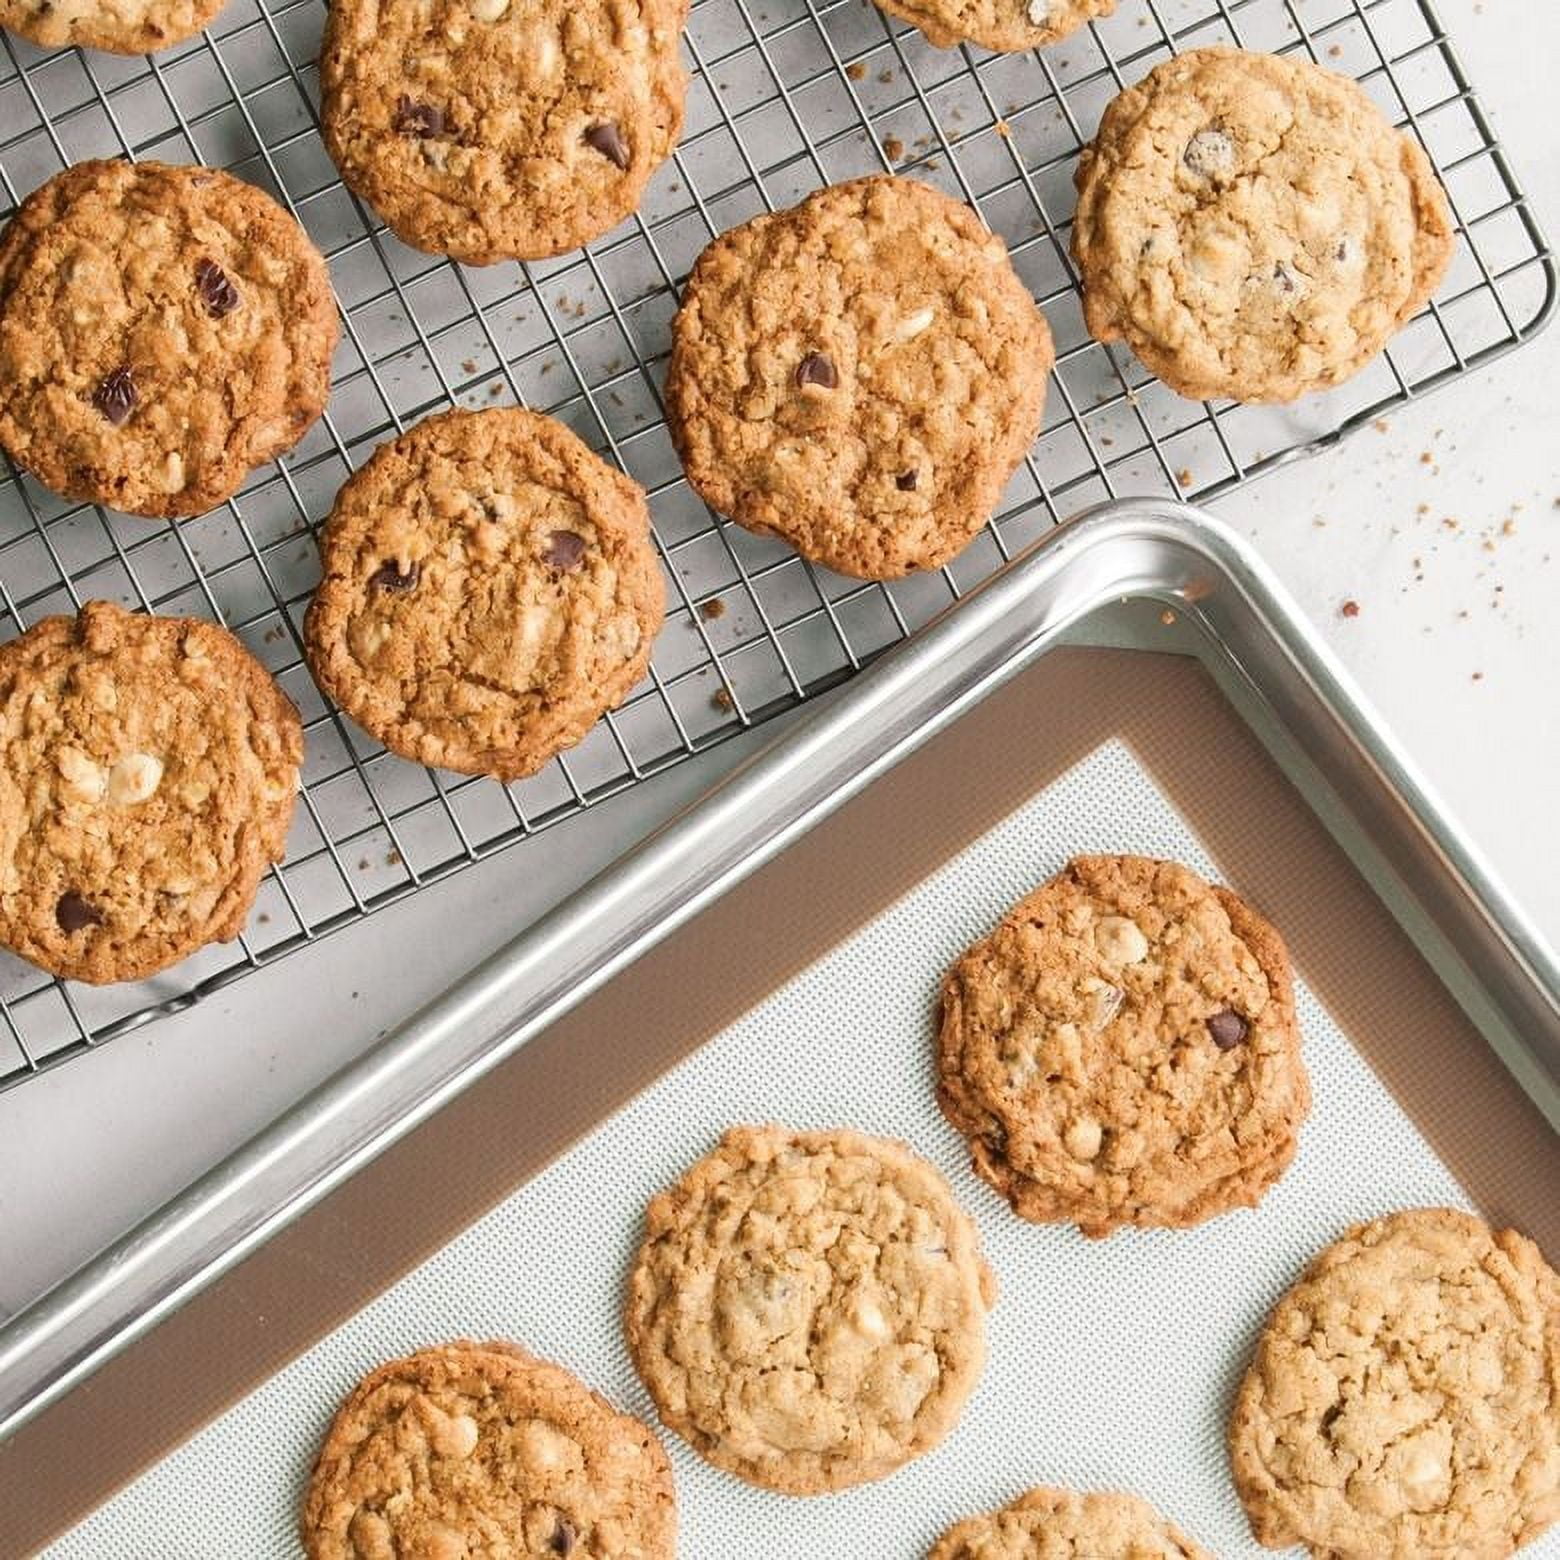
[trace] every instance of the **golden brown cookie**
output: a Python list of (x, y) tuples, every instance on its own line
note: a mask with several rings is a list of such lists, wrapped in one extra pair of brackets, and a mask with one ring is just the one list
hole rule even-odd
[(1446, 269), (1454, 242), (1451, 212), (1427, 156), (1412, 135), (1393, 129), (1357, 83), (1300, 59), (1222, 48), (1197, 49), (1165, 61), (1109, 104), (1092, 146), (1085, 148), (1076, 173), (1079, 197), (1071, 244), (1081, 273), (1087, 328), (1102, 342), (1124, 339), (1151, 372), (1184, 396), (1278, 403), (1339, 383), (1360, 369), (1429, 298)]
[(758, 217), (716, 238), (696, 262), (675, 320), (666, 394), (669, 428), (691, 483), (708, 504), (750, 529), (779, 536), (817, 563), (859, 578), (889, 578), (940, 565), (958, 553), (985, 523), (1039, 428), (1053, 352), (1047, 325), (1012, 266), (1005, 246), (971, 210), (921, 182), (871, 176), (820, 190), (789, 211)]
[(0, 650), (0, 942), (53, 974), (96, 983), (144, 978), (208, 943), (231, 939), (241, 930), (265, 867), (281, 858), (296, 795), (303, 740), (297, 712), (266, 671), (233, 635), (209, 622), (131, 614), (108, 602), (89, 602), (76, 617), (48, 617)]
[(876, 0), (881, 9), (916, 26), (932, 45), (946, 49), (968, 41), (991, 51), (1014, 52), (1042, 47), (1066, 37), (1093, 18), (1111, 13), (1116, 0)]
[(943, 984), (938, 1052), (938, 1099), (945, 1116), (970, 1141), (974, 1168), (1027, 1220), (1073, 1220), (1086, 1236), (1103, 1236), (1123, 1225), (1185, 1227), (1234, 1207), (1253, 1206), (1289, 1164), (1309, 1102), (1287, 954), (1275, 930), (1228, 889), (1210, 885), (1180, 864), (1137, 857), (1079, 857), (1013, 909), (992, 934), (962, 955)]
[(138, 54), (166, 48), (199, 32), (220, 12), (227, 0), (0, 0), (0, 25), (42, 47), (83, 46), (120, 54)]
[(674, 147), (681, 125), (686, 76), (678, 54), (687, 0), (432, 0), (426, 5), (381, 6), (377, 0), (331, 0), (321, 59), (322, 120), (326, 146), (346, 181), (406, 243), (474, 265), (506, 258), (537, 259), (568, 251), (611, 229), (637, 208), (648, 180)]
[(428, 765), (511, 780), (533, 773), (557, 753), (579, 742), (603, 713), (620, 703), (645, 674), (664, 608), (664, 590), (642, 490), (552, 419), (516, 408), (438, 414), (381, 447), (340, 491), (321, 539), (323, 577), (307, 615), (304, 639), (317, 682), (351, 717), (394, 752)]
[(56, 492), (146, 516), (197, 515), (232, 496), (249, 472), (295, 444), (325, 407), (338, 324), (324, 261), (297, 223), (263, 192), (218, 169), (93, 160), (69, 168), (32, 193), (0, 236), (0, 442), (16, 462)]
[(1500, 1560), (1560, 1520), (1560, 1281), (1534, 1244), (1512, 1230), (1495, 1231), (1470, 1214), (1448, 1209), (1420, 1209), (1393, 1214), (1356, 1226), (1318, 1256), (1270, 1317), (1232, 1410), (1230, 1442), (1236, 1486), (1260, 1542), (1273, 1548), (1301, 1544), (1329, 1560)]
[(380, 1366), (359, 1385), (336, 1415), (320, 1453), (302, 1509), (301, 1535), (308, 1560), (389, 1560), (396, 1556), (433, 1560), (675, 1560), (675, 1498), (670, 1464), (658, 1440), (642, 1423), (620, 1412), (562, 1368), (531, 1357), (508, 1343), (456, 1341)]
[(649, 1205), (645, 1238), (632, 1275), (625, 1319), (629, 1349), (664, 1421), (714, 1465), (765, 1488), (795, 1495), (837, 1490), (882, 1477), (933, 1447), (951, 1430), (983, 1367), (986, 1312), (994, 1297), (994, 1282), (979, 1253), (976, 1231), (937, 1171), (899, 1144), (848, 1131), (794, 1132), (771, 1126), (732, 1128), (715, 1149)]
[(1080, 1492), (1037, 1487), (997, 1511), (966, 1519), (948, 1530), (931, 1549), (926, 1560), (1213, 1560), (1209, 1553), (1180, 1533), (1137, 1496), (1115, 1492)]

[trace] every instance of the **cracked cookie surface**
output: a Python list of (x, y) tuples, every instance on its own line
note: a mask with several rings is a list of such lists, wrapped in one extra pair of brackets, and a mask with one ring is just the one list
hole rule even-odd
[(457, 1341), (380, 1366), (360, 1384), (335, 1416), (318, 1459), (303, 1506), (301, 1533), (308, 1560), (388, 1560), (395, 1555), (454, 1560), (674, 1560), (676, 1516), (671, 1467), (663, 1448), (647, 1426), (619, 1411), (564, 1370), (504, 1343)]
[(351, 717), (394, 752), (424, 764), (510, 780), (534, 773), (556, 753), (581, 741), (602, 714), (621, 702), (644, 675), (663, 613), (664, 591), (643, 491), (552, 418), (517, 408), (435, 415), (379, 449), (340, 491), (321, 539), (323, 577), (305, 620), (306, 647), (317, 682)]
[(625, 1311), (629, 1351), (665, 1422), (714, 1465), (762, 1487), (795, 1495), (837, 1490), (881, 1477), (934, 1446), (953, 1426), (983, 1367), (986, 1311), (994, 1298), (994, 1282), (980, 1255), (974, 1227), (937, 1171), (901, 1145), (848, 1131), (792, 1132), (778, 1127), (742, 1127), (726, 1132), (718, 1147), (651, 1203)]
[(875, 0), (882, 10), (916, 26), (932, 45), (947, 49), (966, 41), (996, 52), (1016, 52), (1042, 47), (1066, 37), (1094, 17), (1111, 13), (1116, 0)]
[(1103, 1236), (1123, 1225), (1186, 1227), (1234, 1207), (1252, 1206), (1289, 1164), (1309, 1102), (1287, 954), (1276, 931), (1228, 889), (1208, 884), (1184, 866), (1143, 857), (1080, 857), (1011, 910), (996, 930), (961, 956), (942, 985), (937, 1098), (946, 1118), (969, 1140), (974, 1168), (1027, 1220), (1073, 1221), (1086, 1236)]
[(53, 974), (96, 983), (144, 978), (210, 942), (232, 939), (243, 925), (266, 865), (281, 858), (296, 795), (303, 736), (295, 708), (239, 640), (211, 622), (133, 614), (107, 602), (88, 602), (77, 616), (47, 618), (0, 649), (0, 942)]
[(299, 440), (325, 407), (338, 322), (324, 261), (298, 224), (265, 193), (218, 169), (94, 160), (70, 167), (31, 194), (0, 236), (0, 441), (15, 461), (56, 492), (145, 516), (194, 516), (233, 496), (250, 470), (274, 458)]
[(1415, 1209), (1358, 1225), (1320, 1254), (1270, 1316), (1232, 1410), (1230, 1441), (1236, 1486), (1259, 1541), (1274, 1548), (1299, 1543), (1332, 1560), (1497, 1560), (1534, 1539), (1560, 1516), (1560, 1282), (1533, 1242), (1453, 1209)]
[(1447, 267), (1455, 239), (1449, 206), (1427, 156), (1412, 135), (1393, 129), (1357, 83), (1299, 59), (1210, 47), (1169, 59), (1111, 102), (1075, 173), (1080, 197), (1071, 241), (1082, 279), (1086, 324), (1098, 341), (1124, 340), (1153, 374), (1184, 396), (1278, 403), (1340, 382), (1362, 368), (1430, 297)]
[(0, 0), (0, 25), (45, 48), (83, 46), (120, 54), (137, 54), (166, 48), (200, 31), (221, 11), (227, 0)]
[(383, 5), (377, 0), (332, 0), (321, 57), (322, 125), (327, 148), (346, 181), (407, 244), (472, 264), (556, 256), (608, 231), (636, 209), (649, 178), (669, 154), (680, 131), (687, 75), (678, 56), (686, 0), (432, 0), (422, 5)]
[(931, 1549), (926, 1560), (1116, 1560), (1211, 1560), (1209, 1553), (1185, 1537), (1137, 1496), (1113, 1492), (1085, 1492), (1037, 1487), (998, 1510), (961, 1521), (945, 1533)]
[(851, 576), (885, 579), (940, 565), (962, 549), (984, 523), (1039, 429), (1052, 353), (1049, 329), (1011, 263), (1005, 245), (966, 207), (916, 180), (873, 176), (820, 190), (789, 211), (756, 218), (714, 240), (696, 262), (676, 318), (666, 390), (668, 424), (691, 484), (710, 505), (750, 529), (782, 537), (806, 557)]

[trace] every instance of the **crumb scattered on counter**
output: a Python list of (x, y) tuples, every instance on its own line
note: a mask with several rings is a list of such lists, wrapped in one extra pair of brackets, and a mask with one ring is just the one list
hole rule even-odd
[(1193, 474), (1189, 468), (1183, 468), (1176, 473), (1176, 481), (1182, 489), (1190, 489), (1194, 480)]
[(864, 63), (857, 61), (849, 64), (845, 68), (847, 77), (851, 80), (859, 82), (867, 76), (867, 68)]
[(719, 687), (712, 693), (710, 702), (716, 709), (729, 714), (734, 711), (735, 705), (731, 695), (725, 687)]
[(727, 605), (721, 597), (714, 597), (703, 603), (701, 611), (706, 618), (713, 620), (723, 617), (727, 611)]
[(1344, 601), (1339, 608), (1340, 615), (1345, 618), (1351, 619), (1359, 616), (1361, 608), (1358, 602), (1352, 598)]
[(898, 162), (903, 158), (905, 150), (903, 141), (895, 136), (887, 136), (882, 143), (882, 150), (890, 162)]

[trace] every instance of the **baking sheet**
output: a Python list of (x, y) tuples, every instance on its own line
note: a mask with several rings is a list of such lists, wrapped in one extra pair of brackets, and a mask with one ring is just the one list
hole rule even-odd
[[(1236, 1213), (1189, 1232), (1130, 1232), (1093, 1244), (1067, 1228), (1024, 1225), (969, 1171), (961, 1140), (943, 1123), (932, 1099), (930, 1045), (934, 990), (947, 963), (1022, 894), (1079, 850), (1124, 850), (1172, 856), (1218, 876), (1196, 835), (1124, 742), (1108, 741), (734, 1024), (499, 1207), (121, 1493), (45, 1553), (100, 1560), (297, 1554), (293, 1514), (316, 1444), (338, 1400), (377, 1361), (451, 1335), (506, 1336), (567, 1365), (628, 1410), (655, 1419), (623, 1349), (619, 1321), (622, 1287), (646, 1200), (735, 1121), (774, 1119), (805, 1126), (847, 1124), (904, 1139), (939, 1166), (977, 1219), (1002, 1292), (990, 1321), (988, 1369), (956, 1432), (936, 1451), (880, 1485), (806, 1501), (769, 1495), (714, 1472), (669, 1436), (677, 1477), (684, 1558), (802, 1555), (918, 1556), (945, 1525), (1041, 1482), (1137, 1490), (1218, 1555), (1258, 1555), (1228, 1480), (1222, 1436), (1228, 1403), (1264, 1314), (1311, 1254), (1353, 1220), (1395, 1207), (1470, 1199), (1302, 980), (1296, 992), (1316, 1100), (1294, 1166), (1255, 1213)], [(1560, 1534), (1524, 1553), (1560, 1557)], [(1497, 1185), (1484, 1194), (1508, 1207), (1516, 1198)]]

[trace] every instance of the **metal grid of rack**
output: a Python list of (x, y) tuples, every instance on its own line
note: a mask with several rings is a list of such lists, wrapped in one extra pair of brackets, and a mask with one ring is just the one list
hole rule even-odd
[[(692, 74), (683, 139), (635, 217), (589, 248), (543, 264), (467, 269), (402, 247), (341, 185), (318, 137), (315, 61), (325, 10), (321, 0), (234, 0), (205, 35), (155, 56), (124, 59), (74, 50), (42, 52), (0, 33), (0, 219), (58, 168), (85, 157), (118, 155), (225, 165), (276, 195), (299, 217), (329, 261), (345, 328), (328, 415), (282, 463), (257, 471), (235, 501), (193, 522), (155, 523), (60, 500), (11, 468), (0, 473), (0, 638), (91, 597), (222, 620), (253, 648), (301, 708), (308, 733), (304, 785), (285, 863), (267, 876), (245, 935), (140, 985), (100, 989), (56, 982), (0, 952), (0, 1088), (12, 1087), (601, 800), (833, 684), (915, 628), (1066, 514), (1106, 496), (1167, 491), (1203, 500), (1334, 439), (1513, 346), (1537, 329), (1554, 301), (1554, 273), (1544, 241), (1437, 20), (1422, 0), (1121, 0), (1117, 12), (1044, 52), (1005, 56), (935, 49), (861, 0), (694, 0), (684, 46)], [(1059, 355), (1043, 431), (987, 530), (945, 570), (885, 585), (840, 579), (711, 515), (683, 482), (661, 418), (659, 388), (680, 281), (712, 235), (831, 181), (883, 169), (921, 176), (972, 203), (1004, 239), (1054, 329)], [(1420, 136), (1445, 181), (1463, 233), (1452, 269), (1435, 302), (1365, 371), (1342, 388), (1283, 410), (1184, 401), (1150, 379), (1127, 354), (1095, 345), (1084, 329), (1067, 248), (1074, 160), (1109, 98), (1169, 53), (1216, 41), (1302, 54), (1359, 78), (1388, 116)], [(314, 532), (343, 480), (382, 440), (439, 408), (519, 402), (560, 417), (647, 487), (669, 589), (669, 613), (646, 684), (572, 752), (515, 786), (426, 771), (382, 752), (321, 699), (302, 663), (299, 628), (317, 572)]]

